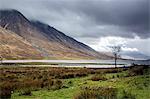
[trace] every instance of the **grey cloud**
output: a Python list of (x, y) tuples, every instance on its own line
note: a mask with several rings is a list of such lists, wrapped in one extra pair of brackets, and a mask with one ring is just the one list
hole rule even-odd
[(120, 36), (130, 38), (134, 37), (134, 35), (138, 35), (142, 38), (148, 38), (150, 37), (149, 24), (149, 17), (148, 0), (58, 0), (25, 0), (0, 0), (0, 8), (12, 8), (16, 9), (20, 11), (26, 16), (31, 19), (38, 20), (39, 20), (53, 26), (62, 31), (73, 37), (78, 38), (84, 38), (89, 37), (93, 38), (107, 36)]

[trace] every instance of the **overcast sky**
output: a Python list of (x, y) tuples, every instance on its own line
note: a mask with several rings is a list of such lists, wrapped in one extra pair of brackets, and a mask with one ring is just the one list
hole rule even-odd
[(147, 54), (145, 55), (150, 55), (150, 30), (149, 21), (150, 23), (149, 16), (149, 10), (150, 8), (148, 8), (150, 4), (149, 0), (0, 0), (0, 9), (15, 9), (19, 11), (25, 15), (28, 19), (34, 20), (38, 20), (42, 22), (46, 23), (52, 26), (68, 35), (73, 37), (79, 41), (80, 41), (90, 46), (96, 50), (101, 51), (107, 51), (107, 46), (119, 44), (123, 46), (123, 51), (137, 51)]

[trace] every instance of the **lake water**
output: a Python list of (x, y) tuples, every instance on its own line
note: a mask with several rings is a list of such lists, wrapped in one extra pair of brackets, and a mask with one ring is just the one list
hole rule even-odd
[[(44, 63), (59, 64), (55, 66), (53, 67), (80, 67), (95, 68), (110, 68), (115, 67), (114, 64), (114, 60), (3, 60), (3, 63), (22, 63), (37, 62)], [(117, 60), (117, 65), (118, 63), (117, 67), (130, 66), (132, 63), (137, 64), (146, 65), (150, 65), (150, 61), (144, 60)], [(51, 65), (40, 65), (41, 66), (53, 66)], [(35, 66), (39, 66), (39, 65), (35, 65)]]

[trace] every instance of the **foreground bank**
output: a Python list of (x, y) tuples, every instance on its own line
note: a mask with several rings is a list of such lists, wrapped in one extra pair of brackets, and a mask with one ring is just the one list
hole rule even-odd
[(150, 68), (147, 66), (140, 66), (136, 67), (136, 66), (128, 68), (124, 68), (102, 69), (97, 69), (77, 68), (73, 68), (43, 67), (15, 67), (11, 66), (13, 67), (1, 67), (0, 70), (1, 77), (0, 81), (1, 93), (1, 97), (5, 97), (15, 99), (69, 99), (85, 99), (85, 97), (89, 97), (87, 99), (95, 98), (100, 97), (105, 99), (110, 98), (115, 98), (122, 99), (126, 98), (131, 99), (149, 99), (150, 97), (149, 95), (150, 91)]

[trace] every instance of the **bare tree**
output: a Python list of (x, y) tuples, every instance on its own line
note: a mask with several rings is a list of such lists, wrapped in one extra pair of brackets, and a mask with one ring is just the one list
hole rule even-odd
[(121, 46), (117, 45), (119, 46), (112, 46), (110, 47), (112, 52), (114, 56), (115, 62), (115, 69), (117, 66), (117, 60), (120, 56), (120, 54), (119, 54), (121, 50)]

